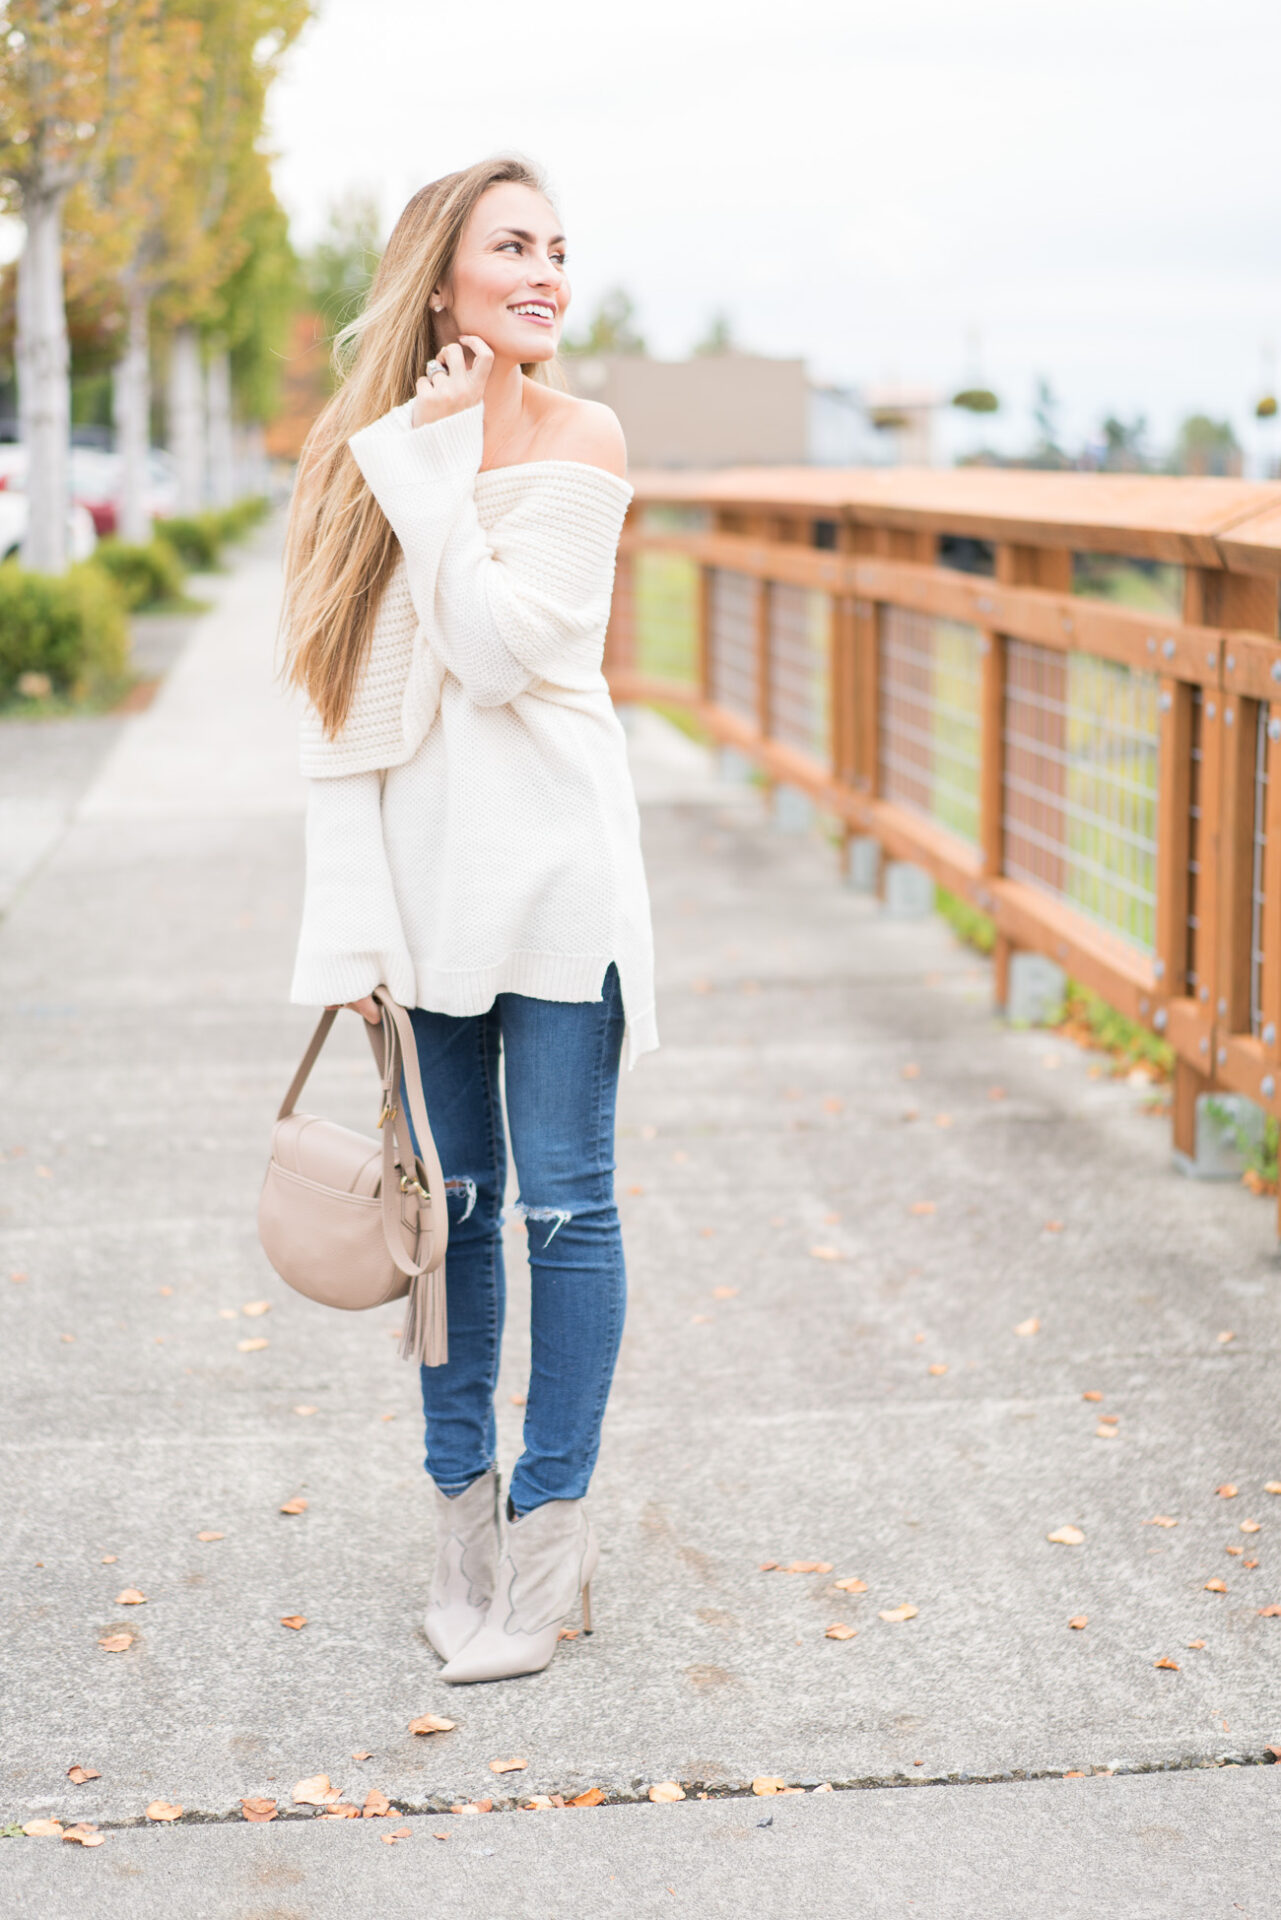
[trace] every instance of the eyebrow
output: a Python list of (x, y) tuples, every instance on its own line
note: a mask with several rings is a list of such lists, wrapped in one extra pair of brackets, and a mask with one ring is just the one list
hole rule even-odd
[[(529, 244), (536, 244), (535, 236), (529, 231), (512, 227), (502, 227), (494, 231), (488, 238), (494, 238), (500, 233), (507, 233)], [(549, 245), (555, 245), (564, 242), (566, 237), (561, 233), (551, 237)]]

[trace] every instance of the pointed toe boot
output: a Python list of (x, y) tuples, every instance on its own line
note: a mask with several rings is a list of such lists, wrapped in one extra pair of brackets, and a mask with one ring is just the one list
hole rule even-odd
[(581, 1593), (585, 1631), (591, 1632), (590, 1582), (598, 1560), (598, 1543), (580, 1500), (551, 1501), (508, 1523), (505, 1549), (499, 1564), (493, 1597), (483, 1625), (441, 1672), (440, 1678), (455, 1685), (501, 1679), (539, 1671), (548, 1665), (556, 1650), (560, 1629), (575, 1609)]
[(451, 1498), (433, 1488), (437, 1555), (423, 1629), (432, 1647), (447, 1663), (459, 1654), (484, 1623), (494, 1591), (499, 1561), (499, 1477), (493, 1468), (471, 1483), (463, 1493)]

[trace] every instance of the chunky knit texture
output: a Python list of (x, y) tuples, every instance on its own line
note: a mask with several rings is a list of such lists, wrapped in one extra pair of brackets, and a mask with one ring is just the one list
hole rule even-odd
[(628, 1063), (657, 1044), (649, 905), (625, 741), (601, 668), (618, 537), (632, 489), (597, 467), (556, 459), (481, 472), (483, 408), (414, 429), (410, 402), (354, 436), (350, 447), (399, 541), (403, 556), (383, 596), (348, 722), (332, 741), (309, 706), (302, 721), (302, 770), (309, 778), (306, 900), (291, 998), (302, 1003), (350, 1002), (383, 982), (401, 1002), (455, 1015), (482, 1013), (502, 990), (558, 1001), (597, 1000), (611, 960), (618, 964), (628, 1028)]

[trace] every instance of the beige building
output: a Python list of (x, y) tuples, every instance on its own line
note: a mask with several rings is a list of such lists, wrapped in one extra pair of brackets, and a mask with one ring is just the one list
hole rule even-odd
[(574, 392), (606, 403), (617, 413), (627, 438), (630, 463), (637, 469), (778, 465), (877, 466), (900, 463), (906, 458), (929, 463), (928, 407), (920, 394), (895, 394), (896, 410), (883, 421), (855, 391), (812, 383), (804, 361), (730, 352), (669, 362), (631, 353), (565, 356), (562, 363)]
[(607, 403), (618, 415), (627, 438), (629, 459), (635, 468), (805, 464), (809, 458), (809, 387), (804, 360), (769, 358), (732, 352), (675, 362), (660, 361), (641, 354), (569, 355), (563, 362), (574, 392)]

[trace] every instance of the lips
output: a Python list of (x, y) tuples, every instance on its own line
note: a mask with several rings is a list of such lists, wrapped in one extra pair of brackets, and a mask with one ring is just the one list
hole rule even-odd
[(536, 324), (553, 325), (555, 318), (555, 309), (550, 303), (534, 302), (526, 302), (511, 306), (508, 310), (517, 316), (535, 321)]

